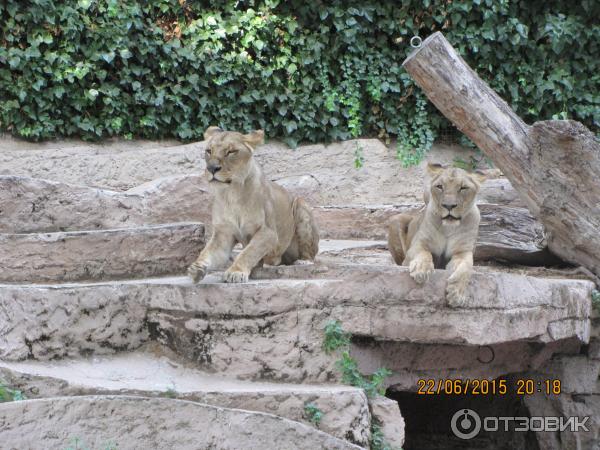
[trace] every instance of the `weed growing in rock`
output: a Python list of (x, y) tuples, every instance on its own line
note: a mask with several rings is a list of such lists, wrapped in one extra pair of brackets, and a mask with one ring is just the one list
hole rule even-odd
[(374, 420), (371, 427), (370, 450), (403, 450), (397, 447), (392, 447), (385, 439), (383, 433), (381, 429), (381, 425)]
[(342, 373), (342, 381), (347, 384), (363, 389), (368, 397), (372, 397), (385, 394), (384, 380), (393, 373), (387, 368), (380, 368), (371, 375), (367, 376), (363, 375), (359, 370), (357, 362), (350, 354), (350, 350), (351, 334), (345, 331), (339, 321), (335, 320), (327, 323), (324, 332), (323, 349), (329, 354), (341, 348), (340, 358), (336, 363), (336, 368)]
[(6, 383), (0, 380), (0, 403), (5, 402), (17, 401), (26, 400), (26, 398), (20, 390), (9, 388)]
[(349, 351), (343, 351), (340, 359), (336, 362), (336, 366), (342, 375), (342, 381), (347, 384), (363, 389), (368, 397), (374, 397), (377, 395), (385, 395), (385, 386), (384, 384), (385, 378), (389, 377), (392, 373), (388, 368), (379, 368), (371, 376), (366, 376), (360, 373), (356, 360), (350, 356)]
[(364, 158), (363, 147), (357, 142), (355, 142), (354, 159), (354, 164), (356, 169), (359, 169), (363, 167), (364, 163)]
[(314, 425), (318, 427), (324, 415), (324, 414), (314, 403), (310, 402), (309, 403), (305, 403), (304, 408), (305, 417)]
[(326, 353), (330, 354), (340, 348), (349, 348), (350, 342), (351, 334), (344, 331), (340, 322), (336, 320), (332, 320), (326, 324), (324, 331), (324, 338), (322, 346)]
[(178, 393), (176, 390), (174, 384), (173, 386), (169, 388), (163, 393), (163, 397), (174, 399), (178, 397)]

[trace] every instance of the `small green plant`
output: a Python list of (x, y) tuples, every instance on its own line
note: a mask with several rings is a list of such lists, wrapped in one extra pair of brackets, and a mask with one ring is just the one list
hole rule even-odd
[(351, 335), (343, 330), (341, 323), (335, 319), (326, 324), (324, 331), (324, 338), (322, 346), (326, 353), (330, 354), (335, 351), (341, 348), (349, 348)]
[(0, 403), (5, 402), (17, 401), (26, 400), (26, 398), (21, 391), (17, 389), (13, 389), (7, 386), (4, 382), (0, 381)]
[(336, 363), (336, 368), (342, 373), (342, 381), (347, 384), (363, 389), (368, 397), (372, 397), (385, 394), (385, 387), (384, 383), (385, 379), (393, 373), (385, 368), (380, 368), (371, 375), (367, 376), (363, 375), (359, 370), (357, 361), (350, 354), (350, 350), (351, 334), (345, 331), (339, 321), (335, 320), (327, 323), (324, 330), (323, 348), (328, 354), (341, 349), (340, 359)]
[(384, 382), (386, 378), (393, 374), (388, 368), (379, 368), (371, 376), (366, 376), (361, 373), (358, 367), (356, 360), (350, 356), (349, 351), (346, 350), (341, 353), (340, 359), (336, 362), (336, 366), (342, 375), (342, 381), (347, 384), (363, 389), (368, 397), (374, 397), (378, 395), (385, 395), (385, 387)]
[[(386, 368), (379, 368), (374, 373), (369, 376), (363, 375), (359, 370), (357, 361), (350, 354), (350, 346), (352, 335), (343, 329), (341, 322), (334, 320), (327, 323), (324, 329), (324, 337), (322, 347), (329, 354), (341, 349), (340, 359), (336, 360), (336, 368), (342, 373), (342, 381), (347, 384), (363, 389), (368, 398), (372, 398), (378, 395), (385, 395), (385, 386), (384, 382), (386, 378), (392, 375), (392, 371)], [(373, 420), (371, 426), (371, 435), (370, 446), (371, 450), (395, 450), (385, 441), (380, 424)]]
[(364, 158), (363, 147), (356, 140), (355, 144), (354, 155), (354, 164), (356, 169), (361, 169), (364, 165)]
[(383, 433), (381, 429), (381, 425), (374, 420), (371, 425), (370, 450), (402, 450), (401, 448), (393, 447), (386, 441)]
[(170, 387), (163, 393), (163, 397), (169, 398), (173, 399), (178, 397), (178, 393), (176, 389), (174, 384)]
[(304, 405), (304, 409), (305, 417), (314, 425), (318, 427), (324, 415), (324, 414), (314, 403), (310, 402)]

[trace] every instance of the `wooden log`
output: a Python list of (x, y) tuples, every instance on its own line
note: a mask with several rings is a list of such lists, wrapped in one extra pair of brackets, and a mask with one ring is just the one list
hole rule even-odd
[(437, 32), (426, 39), (420, 48), (411, 53), (402, 64), (436, 107), (480, 148), (508, 178), (531, 212), (545, 226), (550, 250), (565, 260), (581, 265), (600, 277), (600, 185), (598, 178), (600, 171), (600, 145), (591, 132), (580, 123), (573, 121), (547, 121), (528, 126), (465, 62), (441, 33)]

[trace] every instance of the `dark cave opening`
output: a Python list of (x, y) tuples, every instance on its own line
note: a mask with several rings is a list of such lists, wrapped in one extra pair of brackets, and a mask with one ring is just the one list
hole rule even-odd
[[(461, 439), (453, 433), (451, 425), (452, 417), (461, 410), (457, 417), (464, 418), (464, 410), (471, 410), (477, 413), (482, 420), (487, 417), (530, 417), (530, 414), (521, 396), (508, 392), (504, 395), (454, 395), (442, 394), (426, 395), (409, 392), (394, 391), (392, 387), (385, 396), (397, 401), (405, 421), (405, 443), (402, 450), (540, 450), (534, 431), (518, 432), (513, 429), (519, 424), (510, 421), (509, 431), (504, 431), (504, 422), (499, 421), (499, 431), (486, 431), (483, 426), (478, 434), (470, 439)], [(473, 425), (474, 422), (467, 421), (462, 423)], [(463, 429), (467, 433), (475, 428)]]

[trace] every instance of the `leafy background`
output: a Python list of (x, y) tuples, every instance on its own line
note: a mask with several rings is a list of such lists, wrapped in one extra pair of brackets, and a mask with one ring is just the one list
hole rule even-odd
[(329, 141), (361, 136), (398, 137), (398, 154), (407, 165), (419, 161), (440, 131), (450, 127), (401, 68), (413, 35), (424, 37), (440, 29), (471, 65), (527, 121), (555, 118), (574, 118), (598, 133), (600, 122), (600, 26), (600, 2), (592, 0), (573, 2), (546, 0), (403, 1), (381, 0), (320, 2), (266, 0), (222, 1), (151, 0), (142, 2), (110, 0), (6, 0), (0, 4), (0, 130), (33, 140), (69, 136), (97, 139), (111, 136), (198, 139), (209, 123), (232, 129), (264, 128), (268, 137), (280, 137), (293, 146), (302, 141)]

